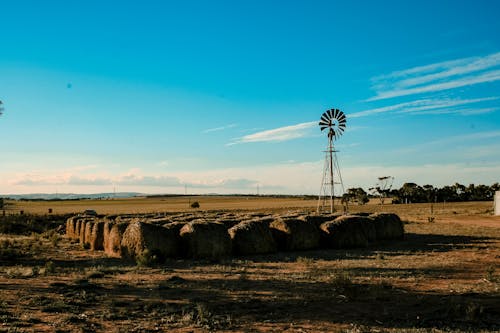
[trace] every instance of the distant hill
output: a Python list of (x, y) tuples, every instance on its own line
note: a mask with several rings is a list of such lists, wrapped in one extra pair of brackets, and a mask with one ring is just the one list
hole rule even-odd
[(11, 195), (9, 194), (4, 195), (0, 195), (0, 197), (13, 199), (18, 200), (67, 200), (88, 199), (111, 198), (126, 198), (144, 195), (137, 192), (119, 192), (117, 193), (104, 193), (86, 194), (64, 193), (43, 193)]

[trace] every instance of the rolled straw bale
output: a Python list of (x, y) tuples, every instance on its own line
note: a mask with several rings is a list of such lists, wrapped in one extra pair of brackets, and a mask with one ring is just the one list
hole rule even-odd
[(333, 214), (318, 214), (301, 216), (300, 219), (302, 219), (306, 221), (307, 222), (315, 224), (318, 227), (325, 222), (332, 221), (341, 216), (343, 215), (340, 213), (335, 213)]
[(116, 218), (120, 215), (111, 214), (113, 215), (106, 215), (103, 219), (104, 222), (115, 222)]
[(105, 240), (105, 253), (111, 256), (116, 256), (120, 257), (122, 254), (121, 243), (123, 234), (130, 223), (122, 222), (120, 223), (115, 223), (111, 225), (108, 224), (108, 228), (110, 227), (109, 232)]
[(268, 226), (264, 223), (255, 220), (251, 221), (242, 222), (230, 228), (228, 231), (232, 241), (234, 253), (240, 255), (260, 254), (267, 253), (276, 252), (277, 248), (276, 243)]
[(354, 216), (342, 216), (333, 221), (326, 222), (321, 225), (320, 228), (323, 232), (326, 247), (337, 248), (341, 248), (364, 247), (368, 245), (369, 239), (375, 240), (375, 235), (373, 227), (373, 221), (366, 217)]
[(81, 227), (82, 219), (78, 218), (77, 220), (76, 218), (75, 226), (73, 234), (73, 239), (79, 239)]
[(184, 222), (171, 222), (161, 225), (165, 228), (169, 229), (173, 229), (175, 232), (175, 233), (179, 235), (180, 231), (182, 228), (186, 223)]
[(79, 240), (81, 244), (85, 244), (85, 236), (86, 224), (91, 221), (83, 218), (80, 225), (79, 236)]
[(196, 220), (188, 223), (181, 228), (180, 233), (182, 240), (184, 253), (187, 257), (194, 258), (217, 259), (229, 256), (231, 253), (231, 240), (226, 228), (223, 224), (214, 222), (209, 222), (201, 220)]
[(220, 218), (222, 219), (218, 219), (217, 222), (223, 224), (226, 228), (227, 229), (231, 228), (241, 222), (241, 220), (240, 219), (230, 218)]
[(85, 225), (85, 230), (84, 234), (85, 234), (84, 238), (84, 242), (81, 243), (83, 244), (88, 244), (90, 249), (90, 241), (92, 236), (92, 232), (93, 226), (95, 223), (94, 221), (88, 221)]
[(116, 223), (109, 220), (110, 219), (105, 219), (105, 221), (103, 229), (103, 248), (105, 252), (107, 252), (106, 249), (108, 245), (108, 241), (110, 232), (112, 227), (112, 226)]
[(106, 222), (102, 221), (98, 221), (94, 223), (92, 228), (90, 238), (86, 241), (91, 244), (90, 245), (90, 249), (93, 250), (104, 250), (104, 227)]
[(314, 223), (309, 223), (301, 219), (287, 219), (279, 218), (272, 222), (269, 227), (276, 242), (279, 250), (291, 251), (296, 250), (304, 250), (318, 248), (320, 244), (320, 234), (319, 230)]
[(75, 236), (75, 231), (76, 221), (77, 217), (75, 216), (71, 216), (73, 217), (69, 217), (66, 222), (66, 236), (71, 239), (73, 239)]
[(243, 222), (252, 221), (256, 221), (260, 223), (263, 223), (267, 228), (275, 219), (275, 218), (271, 216), (264, 216), (262, 217), (257, 217), (246, 220), (241, 221)]
[(149, 223), (160, 226), (169, 223), (173, 222), (172, 221), (170, 217), (156, 217), (154, 218), (149, 220), (148, 223)]
[(135, 215), (131, 214), (126, 214), (122, 215), (119, 215), (115, 218), (114, 222), (118, 223), (129, 222), (134, 218), (136, 217)]
[(398, 239), (403, 238), (404, 234), (404, 226), (398, 215), (391, 213), (375, 213), (370, 216), (374, 221), (374, 223), (377, 235), (377, 239)]
[(122, 255), (131, 258), (135, 258), (147, 250), (156, 257), (159, 262), (163, 262), (167, 257), (178, 257), (180, 250), (180, 235), (172, 228), (166, 228), (148, 223), (137, 221), (129, 225), (123, 234), (121, 242)]

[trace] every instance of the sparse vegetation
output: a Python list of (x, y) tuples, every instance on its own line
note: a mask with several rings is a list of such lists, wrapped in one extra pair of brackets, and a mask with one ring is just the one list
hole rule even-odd
[[(104, 252), (83, 250), (81, 246), (60, 235), (54, 228), (22, 235), (0, 234), (0, 276), (2, 292), (0, 307), (0, 329), (36, 331), (103, 331), (110, 327), (120, 331), (278, 331), (423, 332), (485, 332), (499, 330), (497, 301), (500, 292), (496, 262), (500, 254), (500, 229), (496, 218), (484, 215), (488, 205), (461, 203), (435, 207), (436, 221), (428, 223), (428, 205), (395, 205), (391, 207), (405, 218), (406, 237), (396, 242), (389, 241), (359, 249), (326, 249), (253, 255), (216, 261), (170, 259), (166, 265), (156, 261), (154, 252), (145, 251), (138, 256), (135, 263), (108, 256)], [(212, 214), (226, 221), (240, 218), (241, 214), (262, 218), (262, 212), (193, 212), (175, 215), (190, 220)], [(366, 211), (387, 209), (388, 205), (367, 205), (355, 207)]]

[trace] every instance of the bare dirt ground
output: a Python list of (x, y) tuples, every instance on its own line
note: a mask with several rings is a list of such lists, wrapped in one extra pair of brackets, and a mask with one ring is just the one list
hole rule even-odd
[(429, 204), (351, 206), (352, 211), (394, 211), (406, 221), (406, 239), (382, 243), (364, 249), (323, 250), (279, 253), (271, 255), (231, 258), (217, 262), (182, 260), (172, 260), (159, 267), (139, 267), (134, 263), (107, 257), (101, 252), (91, 252), (54, 234), (26, 236), (0, 235), (5, 260), (0, 261), (0, 332), (276, 332), (487, 332), (500, 331), (500, 217), (491, 217), (491, 202), (436, 205), (433, 209), (434, 222), (428, 222), (431, 215)]

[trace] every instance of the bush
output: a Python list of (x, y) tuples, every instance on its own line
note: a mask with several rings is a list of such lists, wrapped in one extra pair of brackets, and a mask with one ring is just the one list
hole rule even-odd
[(191, 203), (191, 208), (199, 208), (200, 206), (199, 202), (198, 201), (194, 201), (196, 202)]

